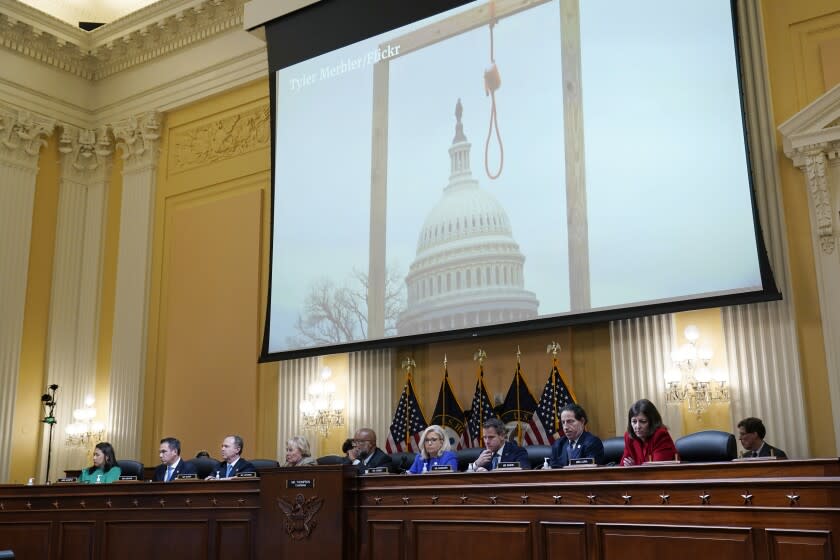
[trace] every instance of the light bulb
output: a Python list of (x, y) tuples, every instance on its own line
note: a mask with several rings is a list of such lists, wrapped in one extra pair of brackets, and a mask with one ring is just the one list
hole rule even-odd
[(85, 397), (84, 404), (85, 407), (92, 407), (95, 401), (94, 397), (91, 395), (89, 395)]
[(691, 342), (696, 342), (699, 338), (699, 329), (694, 325), (690, 325), (685, 328), (684, 334), (685, 338)]
[(664, 374), (664, 378), (667, 383), (679, 383), (682, 377), (680, 371), (675, 368), (671, 368), (666, 370)]
[(321, 372), (320, 374), (322, 379), (326, 380), (327, 379), (331, 377), (332, 373), (330, 368), (328, 367), (324, 367)]

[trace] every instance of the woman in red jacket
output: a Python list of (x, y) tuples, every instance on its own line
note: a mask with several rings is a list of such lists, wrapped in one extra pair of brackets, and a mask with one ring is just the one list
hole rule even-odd
[(627, 430), (624, 437), (625, 441), (625, 449), (620, 464), (624, 466), (640, 465), (647, 462), (672, 460), (676, 459), (676, 448), (667, 428), (663, 425), (661, 415), (653, 404), (648, 399), (641, 399), (632, 405), (629, 411)]

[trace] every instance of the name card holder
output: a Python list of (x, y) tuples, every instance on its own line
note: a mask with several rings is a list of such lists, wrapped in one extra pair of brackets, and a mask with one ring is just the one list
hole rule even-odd
[(235, 475), (235, 478), (258, 478), (258, 473), (254, 472), (240, 472)]
[(432, 472), (452, 472), (452, 470), (451, 465), (434, 465), (430, 468)]
[(500, 462), (495, 470), (521, 470), (520, 462), (516, 461), (511, 461), (509, 462)]
[(64, 477), (56, 480), (56, 483), (76, 483), (78, 482), (78, 478), (76, 477)]
[(122, 475), (119, 477), (119, 481), (137, 481), (138, 479), (139, 478), (135, 475)]
[(186, 474), (177, 474), (174, 480), (178, 481), (187, 480), (197, 480), (197, 474), (193, 473), (190, 473)]
[(381, 466), (383, 467), (376, 467), (367, 469), (364, 473), (365, 475), (374, 474), (388, 474), (389, 472), (388, 467), (387, 467)]
[(585, 458), (570, 459), (570, 464), (567, 466), (574, 468), (589, 467), (593, 467), (597, 466), (593, 457), (587, 457)]

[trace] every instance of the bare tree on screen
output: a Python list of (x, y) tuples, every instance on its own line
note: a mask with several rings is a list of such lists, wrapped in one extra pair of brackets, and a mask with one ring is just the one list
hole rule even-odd
[[(350, 274), (346, 286), (336, 286), (332, 279), (322, 278), (314, 283), (306, 297), (302, 314), (298, 316), (295, 327), (299, 334), (288, 342), (299, 346), (334, 344), (351, 342), (365, 339), (367, 335), (367, 320), (368, 274), (355, 269)], [(404, 285), (403, 275), (399, 274), (395, 268), (389, 267), (386, 273), (385, 298), (385, 336), (392, 336), (396, 334), (396, 325), (398, 317), (405, 306)]]

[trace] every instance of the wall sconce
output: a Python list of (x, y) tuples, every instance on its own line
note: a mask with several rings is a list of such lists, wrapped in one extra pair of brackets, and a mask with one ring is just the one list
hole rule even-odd
[(712, 403), (729, 403), (728, 372), (718, 368), (713, 371), (708, 367), (714, 353), (709, 346), (697, 344), (700, 337), (699, 329), (693, 325), (688, 325), (683, 333), (687, 342), (671, 352), (673, 366), (664, 373), (666, 388), (666, 404), (680, 404), (686, 401), (689, 410), (693, 410), (699, 418)]
[(343, 413), (344, 404), (343, 400), (335, 399), (336, 388), (335, 383), (329, 381), (332, 374), (330, 368), (324, 367), (320, 375), (321, 379), (311, 384), (308, 389), (311, 400), (306, 398), (300, 402), (300, 409), (302, 416), (304, 428), (316, 431), (325, 437), (331, 429), (345, 425)]
[(76, 409), (73, 412), (74, 422), (65, 428), (66, 440), (66, 445), (73, 447), (79, 447), (88, 449), (100, 441), (104, 440), (105, 430), (105, 426), (103, 422), (95, 420), (96, 416), (96, 410), (93, 406), (94, 402), (93, 396), (87, 396), (84, 402), (84, 408)]

